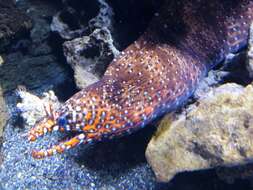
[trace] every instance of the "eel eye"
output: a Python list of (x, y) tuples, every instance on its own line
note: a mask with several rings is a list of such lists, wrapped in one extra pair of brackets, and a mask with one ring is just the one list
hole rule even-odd
[(67, 121), (65, 117), (60, 117), (58, 120), (58, 125), (61, 127), (65, 127), (67, 123)]

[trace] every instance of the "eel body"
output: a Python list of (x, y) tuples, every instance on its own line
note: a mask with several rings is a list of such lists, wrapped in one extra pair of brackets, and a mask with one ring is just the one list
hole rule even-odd
[(154, 16), (149, 26), (142, 36), (123, 51), (109, 66), (102, 79), (82, 90), (69, 99), (59, 110), (52, 110), (48, 116), (37, 122), (35, 126), (29, 132), (28, 138), (31, 142), (48, 132), (57, 131), (72, 131), (78, 133), (75, 137), (44, 150), (36, 150), (31, 154), (36, 158), (43, 158), (57, 153), (61, 153), (82, 143), (90, 143), (131, 133), (143, 127), (149, 122), (165, 113), (173, 110), (184, 103), (194, 91), (199, 82), (207, 73), (211, 69), (220, 62), (230, 53), (234, 53), (246, 46), (249, 33), (250, 23), (253, 19), (253, 0), (165, 0), (164, 5)]

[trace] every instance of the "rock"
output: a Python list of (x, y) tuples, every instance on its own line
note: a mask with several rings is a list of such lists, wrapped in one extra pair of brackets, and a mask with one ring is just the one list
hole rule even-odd
[(149, 143), (146, 152), (146, 157), (149, 163), (152, 167), (158, 180), (167, 182), (173, 178), (175, 174), (186, 171), (191, 171), (211, 168), (219, 166), (230, 166), (247, 163), (251, 161), (253, 157), (253, 113), (253, 86), (249, 85), (245, 87), (235, 84), (226, 84), (213, 89), (200, 99), (195, 104), (188, 107), (183, 113), (175, 115), (169, 115), (164, 118), (159, 127), (159, 130)]
[(107, 66), (111, 61), (118, 53), (118, 50), (114, 48), (112, 39), (109, 33), (106, 29), (96, 29), (91, 35), (65, 42), (63, 46), (64, 48), (64, 53), (68, 62), (74, 70), (76, 83), (79, 88), (83, 88), (99, 80), (99, 79), (103, 74)]
[(38, 56), (52, 54), (52, 49), (49, 44), (50, 33), (51, 32), (50, 27), (50, 26), (47, 20), (42, 18), (37, 18), (33, 28), (32, 29), (30, 34), (31, 42), (29, 45), (28, 50), (31, 56)]
[(248, 48), (247, 56), (248, 56), (247, 66), (249, 73), (249, 74), (253, 79), (253, 24), (251, 24), (250, 29), (249, 39)]
[(96, 0), (91, 2), (86, 0), (87, 1), (75, 0), (68, 0), (63, 2), (64, 9), (55, 15), (53, 18), (51, 26), (51, 30), (58, 33), (62, 38), (68, 40), (87, 35), (92, 31), (97, 28), (106, 28), (110, 27), (111, 23), (112, 11), (109, 5), (103, 0)]
[[(51, 89), (65, 82), (70, 79), (69, 74), (65, 67), (61, 65), (59, 57), (56, 56), (53, 51), (54, 46), (52, 46), (51, 37), (50, 25), (51, 21), (50, 17), (52, 17), (57, 11), (50, 6), (46, 6), (41, 4), (38, 0), (33, 4), (29, 4), (24, 1), (18, 1), (17, 4), (18, 8), (24, 12), (26, 12), (30, 19), (34, 23), (31, 29), (30, 35), (26, 38), (23, 38), (12, 43), (12, 44), (9, 48), (9, 52), (1, 55), (4, 62), (0, 68), (0, 85), (2, 88), (3, 93), (9, 93), (16, 89), (20, 85), (24, 85), (29, 90), (33, 89), (43, 88), (47, 90)], [(23, 17), (15, 15), (15, 20)]]
[(114, 41), (114, 45), (115, 45), (117, 49), (122, 50), (126, 48), (130, 44), (138, 38), (146, 29), (152, 18), (154, 14), (163, 4), (164, 0), (137, 0), (139, 1), (133, 0), (128, 1), (116, 0), (106, 0), (112, 8), (113, 12), (113, 18), (111, 32)]
[(248, 179), (252, 184), (253, 168), (253, 164), (251, 163), (247, 163), (247, 164), (230, 167), (220, 167), (216, 169), (217, 176), (222, 180), (229, 184), (234, 184), (236, 180), (241, 179)]
[[(9, 120), (9, 115), (7, 111), (7, 107), (4, 99), (1, 87), (0, 88), (0, 147), (2, 147), (3, 141), (3, 135), (4, 129), (7, 123), (8, 118)], [(3, 156), (4, 158), (3, 154), (0, 153), (0, 165), (1, 165), (3, 161)], [(1, 190), (1, 186), (0, 188)]]
[(11, 0), (8, 1), (4, 0), (0, 0), (0, 48), (1, 52), (6, 49), (7, 46), (10, 45), (11, 41), (15, 38), (20, 37), (29, 31), (32, 26), (32, 24), (31, 19), (14, 6), (14, 2)]
[(52, 31), (58, 32), (63, 39), (73, 39), (70, 41), (66, 41), (63, 45), (65, 55), (68, 62), (74, 70), (76, 83), (79, 88), (83, 88), (99, 80), (108, 65), (116, 55), (120, 52), (115, 48), (111, 34), (112, 11), (109, 5), (104, 0), (98, 0), (91, 3), (88, 1), (82, 1), (82, 3), (78, 1), (64, 1), (65, 9), (54, 16), (51, 26)]
[(1, 55), (0, 58), (0, 65), (1, 67), (4, 62), (3, 58), (2, 57)]
[[(63, 50), (59, 50), (57, 46), (59, 43), (56, 38), (52, 35), (50, 26), (52, 18), (52, 16), (56, 13), (58, 9), (55, 7), (53, 3), (52, 3), (50, 7), (46, 6), (42, 3), (38, 1), (35, 2), (34, 5), (28, 5), (25, 0), (22, 0), (17, 3), (18, 7), (27, 13), (28, 16), (30, 17), (34, 24), (30, 32), (29, 38), (20, 40), (13, 46), (13, 50), (16, 51), (22, 51), (24, 54), (29, 55), (32, 57), (42, 56), (52, 54), (55, 52), (59, 52)], [(39, 5), (40, 9), (37, 9)]]
[(242, 85), (246, 85), (250, 83), (251, 83), (252, 80), (249, 75), (247, 69), (246, 64), (245, 64), (247, 60), (246, 56), (247, 52), (245, 51), (241, 51), (236, 54), (229, 54), (226, 58), (220, 65), (220, 67), (214, 69), (208, 72), (208, 74), (200, 83), (194, 93), (192, 98), (196, 100), (197, 100), (202, 97), (209, 91), (213, 88), (226, 83), (237, 83)]
[(2, 142), (3, 130), (9, 117), (8, 114), (6, 105), (3, 95), (1, 87), (0, 88), (0, 134), (1, 142), (0, 144), (2, 144)]
[(225, 77), (226, 77), (231, 73), (227, 71), (225, 71), (221, 69), (222, 70), (212, 70), (208, 72), (208, 76), (203, 79), (198, 86), (193, 95), (193, 98), (197, 100), (204, 96), (204, 95), (214, 87), (222, 83)]
[(24, 85), (29, 89), (33, 89), (44, 86), (48, 86), (48, 84), (53, 86), (61, 83), (66, 79), (67, 75), (65, 70), (57, 63), (57, 59), (54, 55), (50, 55), (40, 56), (35, 57), (28, 55), (24, 55), (20, 52), (16, 52), (10, 54), (6, 56), (5, 60), (5, 64), (2, 65), (0, 71), (0, 84), (4, 93), (9, 92), (16, 89), (20, 85)]

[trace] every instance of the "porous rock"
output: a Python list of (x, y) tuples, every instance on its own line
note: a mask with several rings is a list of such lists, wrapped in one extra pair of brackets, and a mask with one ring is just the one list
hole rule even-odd
[(63, 2), (63, 9), (54, 16), (51, 25), (51, 30), (58, 33), (63, 39), (68, 40), (87, 35), (96, 28), (110, 27), (111, 23), (112, 10), (107, 3), (103, 0), (88, 1), (78, 0), (68, 0)]
[(23, 13), (18, 9), (16, 7), (13, 1), (11, 0), (5, 1), (7, 0), (0, 0), (0, 50), (3, 51), (11, 42), (14, 38), (19, 37), (28, 32), (32, 25), (31, 19)]
[(103, 74), (107, 66), (118, 52), (118, 51), (112, 44), (112, 39), (110, 35), (108, 30), (106, 33), (106, 29), (101, 30), (97, 29), (90, 35), (79, 38), (73, 39), (75, 40), (65, 42), (63, 48), (64, 46), (64, 53), (66, 57), (67, 61), (71, 65), (73, 69), (75, 74), (74, 74), (77, 86), (80, 88), (83, 88), (99, 80), (99, 79)]
[(58, 33), (64, 40), (71, 40), (66, 42), (63, 44), (64, 54), (68, 62), (74, 70), (76, 83), (79, 88), (83, 88), (99, 80), (108, 65), (111, 61), (119, 52), (114, 45), (110, 30), (111, 26), (113, 12), (111, 8), (104, 0), (88, 1), (81, 1), (76, 0), (74, 1), (63, 1), (64, 9), (54, 16), (51, 26), (51, 30)]
[(161, 181), (167, 182), (173, 178), (177, 173), (211, 168), (219, 166), (231, 166), (239, 164), (244, 164), (252, 161), (253, 155), (253, 86), (249, 85), (246, 87), (230, 83), (232, 84), (225, 84), (217, 88), (214, 88), (201, 98), (194, 104), (190, 106), (181, 114), (171, 114), (166, 116), (162, 121), (157, 132), (149, 143), (146, 152), (146, 157), (156, 175), (157, 179)]

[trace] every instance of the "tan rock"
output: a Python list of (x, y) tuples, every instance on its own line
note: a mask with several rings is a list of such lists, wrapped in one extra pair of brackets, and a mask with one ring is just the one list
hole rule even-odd
[(176, 115), (169, 114), (165, 117), (160, 125), (157, 133), (151, 140), (146, 151), (146, 158), (154, 171), (158, 180), (166, 182), (170, 180), (176, 174), (180, 172), (198, 170), (216, 167), (217, 166), (231, 166), (246, 163), (253, 159), (253, 86), (249, 85), (245, 88), (236, 84), (225, 84), (209, 92), (195, 104), (187, 108), (182, 114)]

